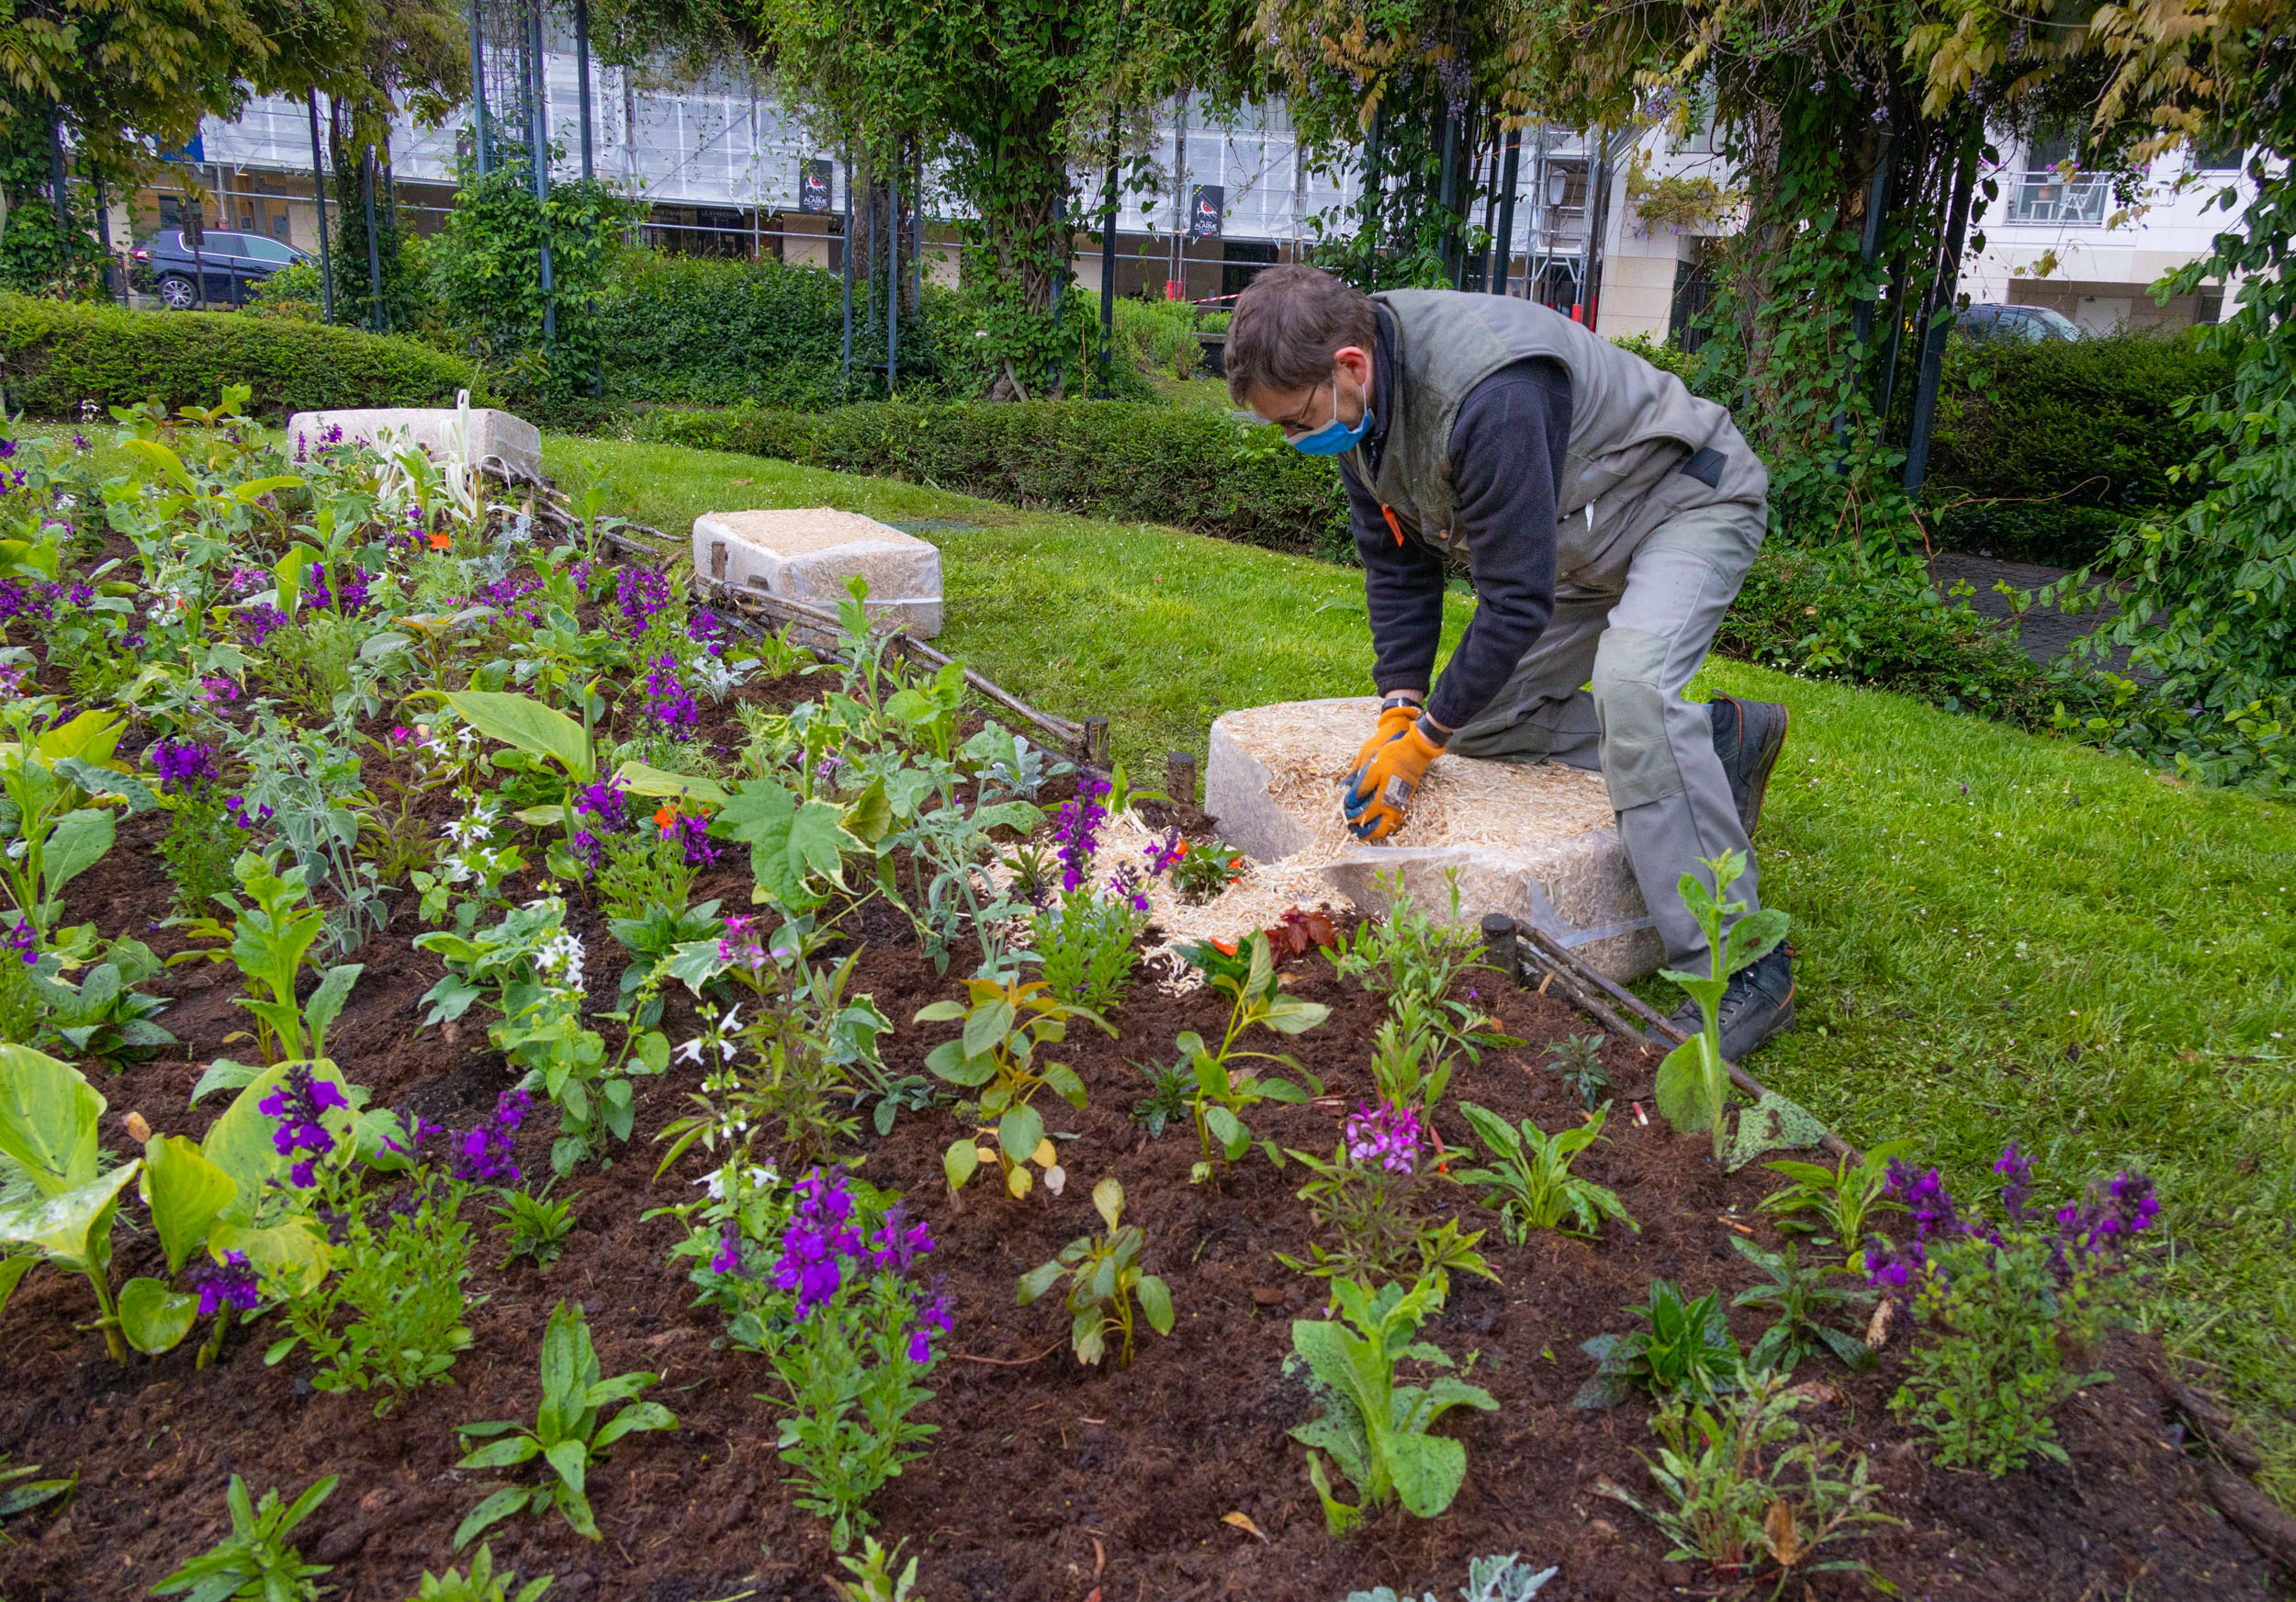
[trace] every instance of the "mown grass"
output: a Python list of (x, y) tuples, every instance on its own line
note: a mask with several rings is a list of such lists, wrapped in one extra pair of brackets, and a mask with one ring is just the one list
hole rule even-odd
[[(2166, 1199), (2165, 1248), (2138, 1297), (2137, 1315), (2235, 1397), (2268, 1445), (2272, 1489), (2296, 1502), (2296, 1378), (2284, 1350), (2296, 1324), (2296, 816), (2275, 803), (2176, 784), (2132, 762), (1888, 695), (1716, 661), (1701, 686), (1788, 703), (1795, 728), (1761, 833), (1765, 898), (1794, 916), (1801, 1027), (1756, 1058), (1755, 1071), (1862, 1143), (1917, 1135), (1967, 1195), (1982, 1193), (2001, 1145), (2016, 1139), (2060, 1190), (2128, 1166), (2153, 1172)], [(586, 454), (606, 468), (633, 514), (675, 534), (711, 506), (830, 503), (897, 521), (962, 520), (981, 527), (927, 533), (943, 551), (951, 619), (942, 644), (1048, 711), (1110, 716), (1118, 755), (1155, 775), (1165, 749), (1201, 750), (1209, 719), (1226, 706), (1367, 691), (1368, 642), (1357, 580), (1344, 570), (1164, 529), (1031, 513), (913, 487), (670, 447), (550, 440), (549, 470), (572, 482)], [(1468, 610), (1454, 598), (1450, 638)]]

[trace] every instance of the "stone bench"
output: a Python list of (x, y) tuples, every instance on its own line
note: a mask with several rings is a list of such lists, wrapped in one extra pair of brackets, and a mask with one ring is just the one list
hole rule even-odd
[[(423, 447), (434, 460), (456, 456), (478, 467), (537, 478), (542, 470), (539, 429), (514, 414), (495, 409), (420, 408), (379, 408), (307, 412), (292, 414), (285, 431), (291, 448), (318, 449), (328, 429), (340, 427), (343, 442), (363, 441), (385, 452), (412, 444)], [(467, 439), (456, 437), (463, 418), (467, 417)]]
[(1323, 880), (1366, 911), (1385, 912), (1390, 897), (1374, 880), (1400, 874), (1401, 895), (1439, 919), (1450, 917), (1448, 874), (1458, 873), (1459, 921), (1471, 930), (1486, 913), (1502, 912), (1541, 930), (1616, 981), (1654, 972), (1663, 953), (1629, 864), (1601, 776), (1559, 764), (1514, 764), (1446, 755), (1431, 768), (1402, 829), (1379, 846), (1355, 840), (1340, 818), (1339, 781), (1378, 718), (1376, 697), (1281, 703), (1224, 714), (1211, 725), (1204, 800), (1225, 841), (1265, 863), (1290, 858), (1298, 867), (1319, 867)]
[(857, 574), (869, 581), (869, 615), (905, 624), (915, 637), (929, 638), (940, 632), (943, 612), (940, 553), (930, 543), (858, 513), (822, 508), (711, 512), (696, 519), (692, 535), (695, 573), (833, 614), (848, 597), (847, 580)]

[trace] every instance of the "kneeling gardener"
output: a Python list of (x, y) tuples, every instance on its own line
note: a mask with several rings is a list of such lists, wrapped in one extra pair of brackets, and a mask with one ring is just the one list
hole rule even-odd
[[(1311, 266), (1265, 271), (1238, 299), (1225, 343), (1230, 392), (1307, 453), (1337, 456), (1365, 579), (1382, 711), (1350, 774), (1344, 810), (1357, 837), (1379, 841), (1399, 828), (1429, 764), (1445, 752), (1522, 762), (1551, 760), (1603, 773), (1635, 874), (1674, 968), (1708, 971), (1707, 942), (1679, 900), (1679, 878), (1728, 850), (1748, 856), (1739, 897), (1758, 907), (1750, 839), (1787, 730), (1785, 707), (1721, 697), (1704, 706), (1682, 699), (1765, 535), (1767, 473), (1722, 408), (1692, 396), (1679, 380), (1544, 306), (1511, 298), (1435, 291), (1363, 292)], [(1721, 1010), (1724, 1055), (1734, 1060), (1793, 1021), (1791, 960), (1783, 945), (1732, 978)], [(1440, 680), (1428, 691), (1441, 631), (1446, 561), (1464, 556), (1479, 604)], [(1694, 1003), (1676, 1017), (1695, 1028)]]

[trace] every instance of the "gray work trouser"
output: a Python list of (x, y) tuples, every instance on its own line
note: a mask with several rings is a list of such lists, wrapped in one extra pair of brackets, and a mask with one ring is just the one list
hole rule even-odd
[(1550, 760), (1604, 773), (1635, 875), (1661, 937), (1669, 966), (1702, 974), (1711, 968), (1706, 939), (1682, 904), (1677, 885), (1685, 872), (1710, 880), (1699, 861), (1736, 850), (1749, 863), (1733, 898), (1759, 907), (1753, 856), (1713, 742), (1709, 709), (1682, 699), (1763, 539), (1767, 513), (1760, 502), (1735, 501), (1687, 510), (1665, 519), (1635, 547), (1621, 574), (1559, 583), (1553, 618), (1492, 703), (1455, 734), (1446, 750), (1459, 755), (1525, 762)]

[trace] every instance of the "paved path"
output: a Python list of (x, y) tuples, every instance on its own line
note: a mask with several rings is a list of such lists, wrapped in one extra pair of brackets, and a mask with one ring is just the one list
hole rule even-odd
[[(2009, 598), (1996, 592), (1995, 585), (2002, 581), (2018, 590), (2031, 592), (2061, 578), (2067, 570), (1963, 553), (1950, 552), (1938, 554), (1934, 566), (1941, 588), (1949, 592), (1958, 582), (1966, 581), (1975, 592), (1959, 600), (1984, 616), (2005, 619), (2013, 615)], [(2032, 607), (2025, 613), (2019, 628), (2019, 644), (2036, 663), (2044, 665), (2065, 651), (2073, 641), (2112, 620), (2118, 608), (2109, 606), (2071, 616), (2053, 608)], [(2113, 671), (2127, 672), (2128, 649), (2117, 648), (2109, 661)]]

